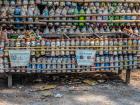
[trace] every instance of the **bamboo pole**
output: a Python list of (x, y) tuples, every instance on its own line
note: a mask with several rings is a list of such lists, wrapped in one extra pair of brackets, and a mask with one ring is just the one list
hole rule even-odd
[[(104, 38), (93, 38), (95, 39), (90, 38), (93, 40), (102, 40), (100, 39), (105, 40), (115, 40), (113, 39), (117, 40), (121, 40), (125, 39), (130, 40), (137, 39), (135, 40), (140, 40), (140, 37), (135, 37), (137, 38), (131, 37), (132, 38), (128, 37), (130, 38), (106, 38), (108, 39)], [(11, 39), (1, 38), (1, 40), (12, 41), (16, 41), (27, 40), (25, 39)], [(84, 41), (89, 40), (91, 39), (88, 38), (78, 38), (80, 40), (86, 40)], [(116, 32), (114, 32), (103, 32), (103, 34), (112, 34)], [(75, 40), (76, 38), (71, 38)], [(46, 35), (44, 34), (39, 34), (42, 35)], [(117, 31), (116, 34), (118, 33)], [(80, 34), (79, 32), (78, 34)], [(84, 34), (86, 34), (85, 32)], [(50, 38), (49, 40), (51, 40)], [(70, 38), (69, 40), (71, 40)], [(120, 33), (121, 33), (121, 32), (120, 31)], [(124, 32), (123, 31), (123, 33), (124, 33)], [(75, 33), (74, 32), (74, 34), (75, 34)], [(81, 34), (82, 34), (82, 33), (81, 32)], [(88, 33), (87, 32), (87, 34), (88, 34)], [(48, 40), (48, 39), (47, 38), (47, 40)], [(3, 46), (2, 45), (2, 47), (3, 47)]]
[[(42, 63), (39, 63), (35, 62), (37, 63), (30, 62), (30, 64), (49, 64), (47, 65), (54, 64), (60, 64), (58, 65), (65, 64), (63, 65), (70, 64), (78, 64), (76, 62), (74, 63), (44, 63), (40, 62)], [(109, 63), (113, 63), (122, 62), (132, 62), (136, 61), (140, 63), (140, 60), (120, 60), (118, 61), (109, 61)], [(102, 62), (94, 62), (97, 63), (108, 63), (104, 61), (100, 61)], [(1, 64), (10, 64), (12, 62), (8, 62), (6, 63), (0, 63)]]
[[(120, 3), (140, 3), (140, 1), (138, 0), (133, 1), (135, 0), (44, 0), (42, 1), (49, 2), (66, 2), (66, 1), (80, 3), (84, 3), (97, 2), (106, 2), (113, 3), (111, 2)], [(24, 5), (22, 4), (14, 4), (17, 5)], [(31, 5), (29, 4), (24, 4), (27, 5)], [(6, 5), (6, 4), (5, 3), (5, 5)], [(10, 3), (10, 5), (11, 5), (11, 4)], [(46, 5), (46, 4), (45, 3), (45, 5)]]
[(98, 46), (95, 45), (93, 46), (58, 46), (60, 47), (47, 46), (33, 47), (5, 47), (6, 49), (13, 48), (17, 48), (17, 49), (21, 48), (34, 49), (39, 49), (46, 48), (50, 49), (48, 48), (52, 49), (63, 48), (99, 48), (97, 47), (103, 48), (101, 47), (105, 48), (109, 48), (114, 47), (114, 48), (119, 47), (139, 47), (139, 45), (134, 45), (136, 46), (132, 45), (134, 46), (120, 46), (122, 45), (118, 46), (109, 46), (111, 45), (106, 46), (102, 46), (96, 45)]
[(138, 0), (133, 1), (135, 0), (83, 0), (83, 2), (110, 2), (123, 3), (140, 3), (140, 1)]
[[(96, 34), (127, 34), (124, 32), (98, 32), (84, 33), (74, 33), (76, 32), (72, 33), (65, 33), (61, 32), (63, 33), (55, 33), (41, 34), (38, 35), (42, 35), (44, 37), (60, 37), (65, 34), (68, 35), (69, 35), (69, 37), (73, 36), (77, 35), (76, 36), (89, 35), (90, 36)], [(23, 40), (21, 39), (15, 39), (18, 40)], [(18, 34), (13, 34), (16, 35), (20, 35)], [(10, 40), (11, 40), (11, 39), (10, 38)]]
[(23, 22), (19, 22), (13, 21), (15, 22), (5, 21), (0, 21), (0, 24), (26, 24), (27, 25), (32, 24), (45, 25), (47, 24), (43, 22), (27, 22), (29, 21)]
[[(126, 67), (133, 66), (137, 66), (139, 64), (133, 64), (129, 65), (117, 66), (108, 66), (96, 67), (92, 66), (94, 67), (90, 66), (92, 67), (86, 67), (86, 66), (78, 68), (72, 68), (68, 69), (70, 68), (64, 68), (66, 69), (62, 68), (60, 69), (63, 70), (72, 70), (85, 69), (95, 69), (99, 68), (97, 69), (104, 68), (115, 68)], [(32, 69), (30, 68), (30, 70), (45, 70), (47, 71), (52, 70), (50, 71), (55, 70), (61, 70), (57, 68), (58, 69)], [(6, 70), (9, 69), (7, 70), (14, 69), (22, 69), (20, 68), (2, 68)], [(105, 71), (107, 70), (101, 70), (101, 72)], [(24, 68), (28, 70), (29, 70), (28, 68)], [(108, 71), (109, 71), (109, 70), (108, 69)], [(111, 70), (110, 69), (110, 71), (111, 71)]]
[(79, 17), (83, 16), (87, 17), (92, 16), (140, 16), (140, 13), (114, 13), (112, 14), (83, 14), (69, 15), (61, 15), (47, 16), (40, 16), (42, 15), (38, 16), (8, 16), (0, 17), (0, 19), (4, 19), (13, 18), (54, 18), (58, 17), (62, 18), (67, 17), (65, 18), (70, 17)]
[[(123, 51), (121, 52), (127, 51), (136, 52), (140, 52), (140, 50), (133, 50), (133, 48), (129, 47), (132, 49), (125, 49), (122, 47), (121, 46), (122, 49), (121, 50), (119, 49), (115, 50), (117, 49), (108, 49), (110, 48), (104, 49), (97, 49), (97, 48), (94, 50), (98, 51)], [(36, 49), (35, 52), (38, 51), (46, 51), (44, 52), (50, 51), (48, 52), (55, 51), (71, 51), (76, 52), (77, 49), (44, 49), (46, 50), (42, 49)], [(31, 51), (34, 51), (32, 48)], [(10, 51), (8, 50), (3, 50), (6, 51)], [(15, 47), (14, 49), (16, 49)], [(19, 49), (18, 47), (17, 49)], [(27, 47), (26, 49), (28, 49)], [(87, 48), (88, 48), (88, 47), (87, 46)], [(85, 47), (85, 49), (86, 49), (86, 48)], [(61, 54), (60, 53), (60, 55), (61, 55)]]
[(23, 22), (19, 22), (13, 21), (15, 22), (4, 21), (0, 21), (0, 24), (24, 24), (28, 25), (31, 24), (46, 25), (46, 23), (50, 22), (54, 23), (57, 22), (64, 23), (62, 22), (69, 23), (76, 23), (74, 22), (80, 23), (78, 22), (85, 23), (139, 23), (140, 21), (140, 20), (39, 20), (39, 22), (27, 22), (29, 21)]
[(85, 23), (124, 23), (122, 22), (127, 23), (127, 22), (132, 23), (139, 23), (140, 21), (140, 20), (40, 20), (40, 22), (59, 22), (64, 23), (62, 22), (69, 23), (73, 23), (77, 22), (80, 23), (78, 22)]

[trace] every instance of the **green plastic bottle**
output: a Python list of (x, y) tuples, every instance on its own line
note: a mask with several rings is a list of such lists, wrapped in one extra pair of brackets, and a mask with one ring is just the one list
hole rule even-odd
[[(81, 14), (85, 14), (84, 8), (82, 6), (79, 13)], [(79, 19), (80, 20), (85, 20), (85, 17), (84, 16), (80, 16)], [(83, 27), (85, 24), (81, 22), (79, 24), (80, 27)]]

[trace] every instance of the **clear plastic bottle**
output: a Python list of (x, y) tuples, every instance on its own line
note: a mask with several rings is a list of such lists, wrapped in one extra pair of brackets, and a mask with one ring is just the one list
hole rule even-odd
[(104, 44), (104, 40), (102, 39), (100, 39), (100, 48), (99, 55), (103, 55), (104, 50), (103, 52), (104, 47), (103, 49)]
[(30, 69), (35, 70), (36, 70), (36, 60), (34, 56), (32, 59), (31, 57), (31, 66), (32, 68)]
[(50, 45), (51, 49), (51, 56), (55, 56), (55, 50), (56, 44), (55, 40), (52, 40), (51, 43), (51, 47)]
[(28, 0), (23, 0), (23, 5), (27, 5), (28, 4)]
[(70, 55), (69, 47), (70, 45), (70, 39), (67, 39), (66, 42), (66, 55)]
[(26, 41), (26, 47), (30, 47), (31, 45), (31, 43), (29, 37)]
[[(64, 7), (61, 13), (61, 15), (65, 16), (66, 14), (67, 16), (68, 8), (69, 7)], [(61, 19), (65, 21), (66, 19), (66, 17), (64, 17)], [(64, 22), (60, 24), (65, 25), (67, 24)]]
[(61, 55), (65, 55), (65, 40), (63, 39), (61, 39)]

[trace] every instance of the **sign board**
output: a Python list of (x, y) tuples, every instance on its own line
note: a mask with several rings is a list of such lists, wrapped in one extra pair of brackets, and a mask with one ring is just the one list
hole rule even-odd
[(30, 59), (30, 50), (9, 50), (9, 52), (10, 62), (12, 67), (21, 66), (28, 66)]
[(85, 66), (92, 66), (93, 65), (95, 60), (96, 50), (84, 49), (77, 49), (76, 52), (76, 56), (78, 65)]

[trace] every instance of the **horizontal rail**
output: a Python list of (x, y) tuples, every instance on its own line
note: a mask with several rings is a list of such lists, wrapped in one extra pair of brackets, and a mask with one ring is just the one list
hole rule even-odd
[(79, 17), (83, 16), (87, 17), (96, 16), (140, 16), (140, 13), (113, 13), (111, 14), (83, 14), (69, 15), (61, 15), (47, 16), (40, 15), (38, 16), (23, 16), (25, 15), (18, 16), (12, 15), (14, 16), (8, 16), (0, 17), (0, 19), (4, 19), (15, 18), (54, 18), (58, 17), (62, 18), (67, 17), (65, 18), (72, 17)]

